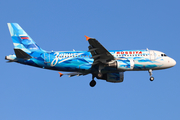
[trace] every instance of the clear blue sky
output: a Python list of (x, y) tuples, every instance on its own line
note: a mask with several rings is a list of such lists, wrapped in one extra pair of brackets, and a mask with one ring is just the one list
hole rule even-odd
[[(180, 59), (179, 55), (180, 35), (180, 0), (112, 0), (110, 1), (104, 0), (35, 0), (0, 0), (0, 31), (1, 35), (0, 60), (1, 69), (0, 86), (0, 120), (101, 120), (176, 120), (180, 120), (180, 80), (179, 63)], [(109, 50), (134, 49), (144, 49), (148, 48), (154, 50), (158, 50), (163, 52), (175, 59), (177, 63), (175, 67), (169, 69), (157, 71), (153, 71), (154, 81), (150, 83), (148, 71), (140, 72), (125, 72), (125, 78), (123, 83), (112, 84), (102, 80), (97, 80), (97, 84), (93, 89), (88, 85), (91, 80), (91, 75), (70, 78), (66, 76), (60, 78), (57, 71), (52, 71), (14, 63), (6, 63), (5, 56), (14, 53), (12, 41), (7, 26), (7, 22), (17, 22), (36, 42), (39, 46), (46, 50), (63, 50), (88, 50), (88, 43), (85, 39), (84, 35), (96, 38)]]

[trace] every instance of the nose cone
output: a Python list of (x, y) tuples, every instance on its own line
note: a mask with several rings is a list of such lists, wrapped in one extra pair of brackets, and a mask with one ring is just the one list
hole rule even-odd
[(176, 64), (176, 62), (173, 58), (172, 61), (173, 59), (172, 63), (174, 67)]
[(176, 65), (176, 61), (174, 59), (170, 58), (169, 63), (170, 67), (172, 67)]

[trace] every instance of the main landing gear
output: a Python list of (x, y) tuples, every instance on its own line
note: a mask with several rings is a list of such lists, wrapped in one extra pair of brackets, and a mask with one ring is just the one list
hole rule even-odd
[(94, 79), (94, 75), (92, 75), (92, 81), (88, 84), (92, 87), (94, 87), (96, 85), (96, 81)]
[[(102, 75), (101, 70), (105, 67), (103, 65), (99, 65), (99, 71), (96, 77), (101, 78), (103, 77), (103, 73)], [(88, 84), (92, 87), (94, 87), (96, 85), (96, 81), (94, 79), (95, 75), (94, 77), (94, 74), (92, 74), (92, 81)]]
[(93, 79), (90, 83), (90, 86), (93, 87), (96, 85), (96, 81), (94, 80)]
[(148, 70), (150, 77), (150, 81), (153, 81), (154, 79), (154, 77), (152, 77), (152, 69), (150, 69)]
[(99, 73), (96, 75), (100, 78), (102, 78), (103, 74), (102, 75), (101, 71), (104, 67), (105, 66), (101, 65), (99, 67)]
[(100, 72), (99, 74), (98, 72), (98, 77), (101, 78), (102, 78), (103, 74)]

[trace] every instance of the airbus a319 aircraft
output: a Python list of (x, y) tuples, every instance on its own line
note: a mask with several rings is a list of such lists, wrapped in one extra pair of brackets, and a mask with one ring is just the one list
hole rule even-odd
[(90, 82), (90, 86), (93, 87), (96, 85), (95, 77), (98, 79), (106, 80), (107, 82), (111, 82), (116, 83), (123, 82), (124, 76), (124, 71), (148, 71), (150, 76), (150, 81), (154, 81), (154, 77), (152, 77), (152, 70), (157, 70), (164, 69), (172, 67), (176, 65), (176, 61), (168, 56), (164, 53), (159, 51), (153, 50), (111, 50), (109, 51), (100, 44), (96, 39), (85, 36), (87, 41), (89, 42), (88, 51), (46, 51), (39, 47), (25, 31), (16, 23), (8, 23), (9, 30), (13, 41), (15, 54), (9, 55), (4, 58), (10, 62), (15, 62), (23, 64), (52, 70), (70, 72), (65, 74), (59, 72), (60, 77), (64, 75), (69, 75), (69, 77), (83, 75), (92, 74), (92, 81)]

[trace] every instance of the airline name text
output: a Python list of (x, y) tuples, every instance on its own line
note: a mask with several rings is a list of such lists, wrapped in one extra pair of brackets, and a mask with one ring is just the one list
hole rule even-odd
[(116, 54), (142, 54), (142, 51), (122, 51), (120, 52), (116, 52)]

